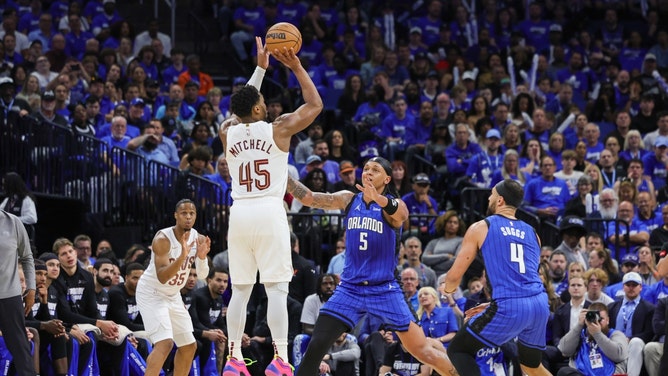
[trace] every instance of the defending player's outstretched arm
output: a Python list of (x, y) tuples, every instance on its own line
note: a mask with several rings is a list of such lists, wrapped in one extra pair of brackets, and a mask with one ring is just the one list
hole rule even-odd
[(311, 207), (331, 210), (334, 209), (345, 209), (352, 199), (355, 193), (346, 190), (333, 193), (327, 193), (313, 192), (299, 181), (288, 176), (287, 192), (291, 194), (303, 204), (303, 205)]

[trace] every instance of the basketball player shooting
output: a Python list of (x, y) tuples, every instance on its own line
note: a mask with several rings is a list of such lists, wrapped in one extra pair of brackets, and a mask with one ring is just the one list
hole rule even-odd
[[(309, 126), (321, 112), (323, 104), (315, 86), (292, 49), (266, 51), (260, 38), (256, 38), (258, 53), (258, 66), (249, 83), (231, 97), (231, 109), (234, 116), (222, 123), (219, 135), (224, 146), (232, 178), (232, 196), (234, 203), (230, 210), (230, 225), (228, 233), (230, 272), (233, 293), (227, 313), (227, 319), (230, 357), (223, 371), (223, 376), (250, 375), (243, 361), (241, 342), (246, 320), (246, 309), (258, 271), (268, 297), (268, 310), (267, 317), (273, 340), (275, 355), (265, 372), (269, 375), (293, 375), (292, 367), (288, 363), (288, 321), (287, 306), (288, 284), (293, 274), (288, 223), (283, 203), (288, 177), (288, 151), (292, 136)], [(305, 103), (292, 113), (283, 114), (272, 123), (266, 122), (267, 112), (264, 96), (258, 91), (270, 54), (294, 73), (300, 85)]]

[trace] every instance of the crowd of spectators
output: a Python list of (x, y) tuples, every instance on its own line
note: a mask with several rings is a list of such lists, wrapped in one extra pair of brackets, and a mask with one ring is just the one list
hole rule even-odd
[[(392, 185), (413, 214), (406, 224), (399, 267), (406, 297), (418, 312), (426, 334), (447, 344), (461, 324), (464, 310), (491, 299), (482, 266), (474, 264), (466, 277), (466, 284), (454, 295), (444, 294), (439, 283), (457, 255), (466, 226), (461, 214), (461, 191), (467, 187), (489, 188), (502, 179), (515, 179), (526, 189), (523, 209), (558, 227), (561, 243), (544, 249), (543, 275), (553, 311), (545, 360), (554, 372), (598, 366), (582, 356), (596, 347), (605, 369), (636, 376), (644, 366), (650, 375), (658, 375), (664, 336), (668, 279), (656, 275), (656, 253), (668, 240), (668, 103), (668, 31), (661, 25), (668, 17), (668, 8), (660, 1), (542, 1), (480, 0), (406, 2), (396, 1), (240, 1), (224, 1), (216, 11), (224, 43), (229, 43), (242, 64), (253, 66), (252, 39), (277, 22), (291, 22), (300, 28), (304, 42), (299, 55), (324, 99), (326, 111), (292, 146), (289, 172), (314, 191), (354, 190), (362, 160), (381, 155), (393, 162)], [(200, 56), (185, 53), (151, 21), (141, 34), (115, 10), (115, 0), (51, 2), (17, 0), (2, 3), (0, 105), (7, 121), (26, 116), (55, 124), (174, 167), (207, 178), (227, 189), (230, 177), (217, 131), (221, 120), (229, 115), (229, 98), (201, 68)], [(325, 246), (302, 243), (302, 254), (332, 253), (317, 265), (299, 255), (299, 239), (293, 236), (293, 259), (313, 282), (308, 292), (303, 281), (291, 287), (293, 320), (301, 310), (301, 322), (292, 322), (291, 334), (308, 334), (319, 306), (330, 296), (345, 256), (337, 213), (306, 209), (287, 199), (289, 211), (308, 213), (335, 240)], [(395, 372), (422, 369), (420, 363), (402, 354), (402, 347), (378, 323), (365, 323), (368, 330), (341, 337), (321, 367), (322, 372), (378, 374), (378, 369)], [(215, 344), (222, 342), (224, 302), (215, 297), (227, 285), (224, 268), (215, 268), (200, 297), (218, 313), (208, 323), (204, 314), (199, 339)], [(269, 121), (301, 104), (295, 77), (277, 64), (266, 73), (285, 90), (266, 99)], [(481, 364), (506, 370), (516, 359), (513, 342), (482, 353)], [(244, 337), (245, 350), (266, 361), (266, 327)], [(84, 246), (60, 241), (53, 250), (61, 265), (72, 261), (67, 254)], [(101, 271), (83, 252), (81, 267)], [(124, 270), (126, 278), (138, 279), (139, 266)], [(247, 82), (244, 77), (234, 77), (231, 92)], [(92, 321), (103, 332), (112, 330), (112, 324)], [(128, 254), (128, 265), (142, 255), (137, 249)], [(251, 313), (262, 312), (261, 292)], [(586, 317), (585, 306), (597, 310), (599, 317)], [(307, 323), (300, 305), (310, 302)], [(77, 265), (67, 265), (63, 272), (79, 273)], [(580, 349), (580, 337), (590, 348)]]

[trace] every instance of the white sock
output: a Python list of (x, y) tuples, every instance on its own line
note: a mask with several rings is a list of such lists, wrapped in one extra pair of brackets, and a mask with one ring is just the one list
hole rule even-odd
[(243, 335), (246, 322), (247, 309), (247, 305), (251, 295), (253, 287), (253, 285), (232, 285), (232, 295), (227, 312), (227, 317), (228, 335), (230, 355), (238, 360), (242, 360), (243, 356), (241, 350), (241, 339)]
[(265, 288), (268, 300), (267, 313), (267, 323), (270, 329), (272, 336), (274, 345), (278, 354), (285, 362), (289, 362), (288, 353), (288, 317), (287, 307), (288, 285), (287, 281), (278, 283), (265, 283)]

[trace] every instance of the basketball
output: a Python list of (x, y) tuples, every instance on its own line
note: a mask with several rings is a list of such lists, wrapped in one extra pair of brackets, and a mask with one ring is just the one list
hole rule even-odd
[(265, 40), (266, 48), (269, 52), (273, 52), (275, 48), (282, 51), (284, 47), (288, 49), (293, 48), (295, 54), (298, 53), (302, 45), (302, 37), (298, 28), (291, 24), (286, 22), (281, 22), (273, 25), (267, 32)]

